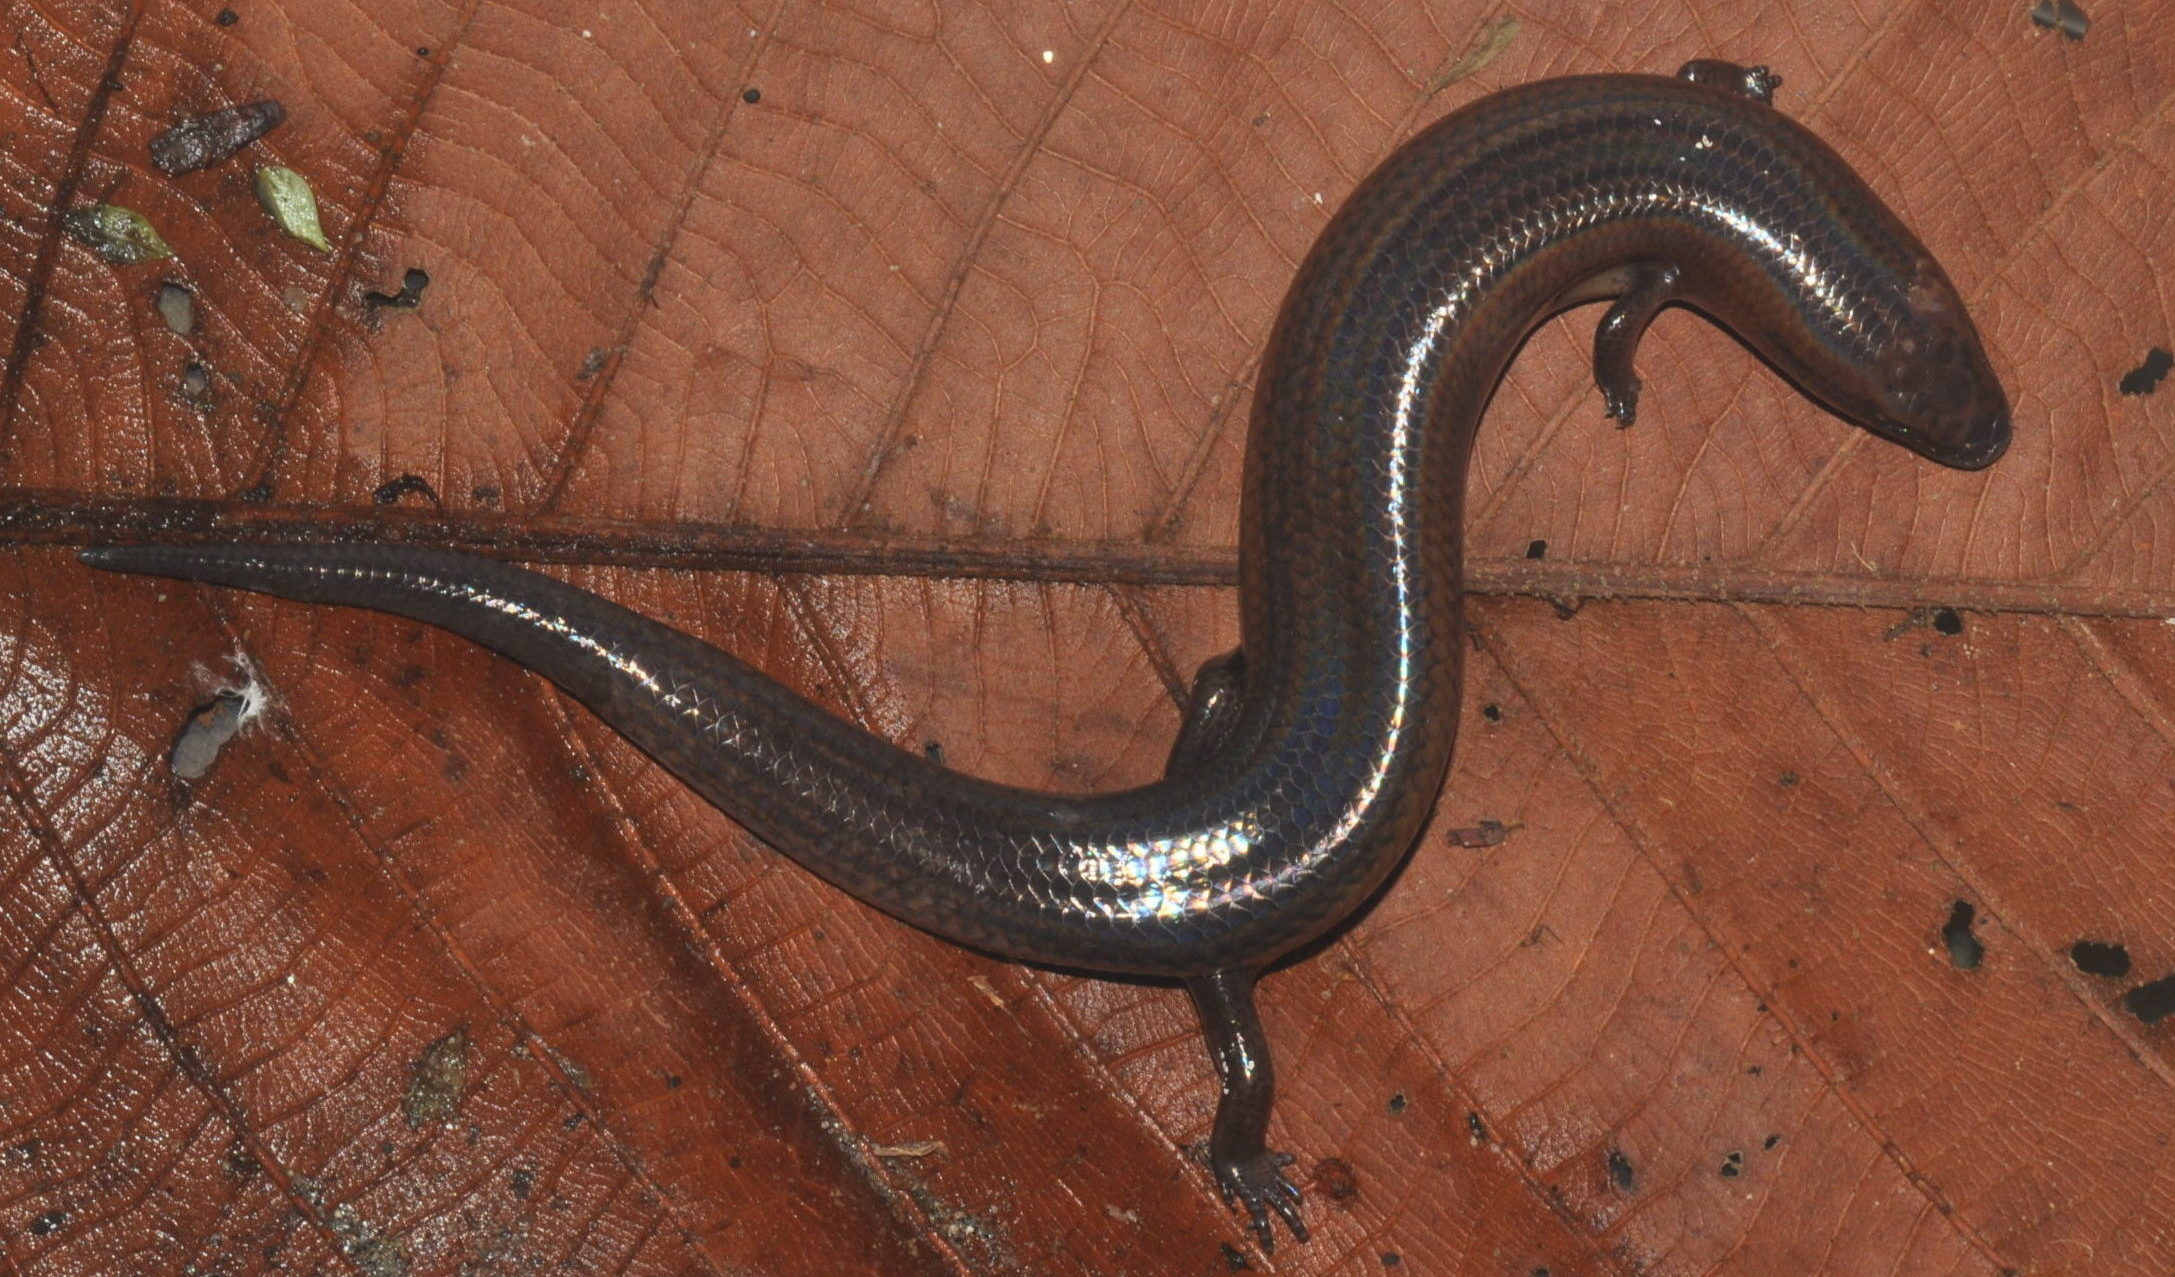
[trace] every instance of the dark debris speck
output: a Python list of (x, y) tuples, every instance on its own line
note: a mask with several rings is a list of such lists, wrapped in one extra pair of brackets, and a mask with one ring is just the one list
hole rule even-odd
[(2118, 391), (2124, 396), (2142, 396), (2152, 394), (2171, 371), (2175, 371), (2175, 352), (2156, 346), (2149, 350), (2142, 363), (2124, 375), (2118, 383)]
[(1313, 1169), (1312, 1178), (1314, 1188), (1329, 1201), (1340, 1203), (1349, 1202), (1359, 1195), (1360, 1190), (1356, 1174), (1351, 1164), (1342, 1158), (1328, 1157), (1320, 1160)]
[(2146, 1025), (2154, 1025), (2175, 1015), (2175, 974), (2130, 989), (2122, 999), (2125, 1009)]
[(1635, 1169), (1627, 1156), (1620, 1150), (1612, 1149), (1608, 1154), (1606, 1161), (1609, 1178), (1618, 1190), (1627, 1193), (1634, 1191), (1636, 1183)]
[(2110, 943), (2079, 939), (2070, 947), (2070, 959), (2077, 968), (2087, 974), (2111, 978), (2122, 978), (2128, 976), (2132, 967), (2131, 959), (2125, 947), (2119, 943)]
[(1958, 899), (1954, 904), (1941, 933), (1953, 967), (1966, 972), (1977, 969), (1985, 956), (1985, 946), (1971, 931), (1976, 911), (1970, 903)]
[(423, 294), (430, 282), (430, 276), (424, 269), (410, 268), (404, 272), (401, 286), (397, 293), (390, 294), (373, 290), (365, 292), (363, 298), (365, 306), (371, 309), (387, 309), (414, 310), (420, 306)]
[(1501, 821), (1490, 819), (1483, 819), (1474, 826), (1445, 830), (1445, 842), (1454, 847), (1469, 849), (1481, 849), (1501, 845), (1507, 838), (1509, 827)]
[(2073, 0), (2042, 0), (2031, 10), (2030, 17), (2036, 26), (2057, 30), (2071, 41), (2083, 41), (2089, 29), (2090, 19)]
[(373, 493), (373, 503), (380, 505), (395, 505), (410, 495), (419, 495), (434, 505), (442, 504), (429, 482), (421, 477), (413, 474), (403, 474), (380, 485)]
[(148, 145), (155, 166), (171, 177), (199, 171), (220, 163), (282, 123), (286, 117), (285, 105), (274, 99), (262, 99), (185, 119), (156, 135)]
[(453, 1117), (467, 1088), (470, 1045), (470, 1037), (464, 1025), (426, 1045), (410, 1066), (410, 1079), (403, 1100), (403, 1114), (410, 1129), (419, 1129), (427, 1124), (449, 1120)]

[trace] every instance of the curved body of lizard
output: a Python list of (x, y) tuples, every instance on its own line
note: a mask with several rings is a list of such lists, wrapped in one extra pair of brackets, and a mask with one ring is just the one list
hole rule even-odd
[(915, 926), (997, 953), (1099, 971), (1178, 977), (1193, 990), (1225, 1091), (1210, 1147), (1222, 1190), (1246, 1208), (1266, 1243), (1272, 1208), (1303, 1238), (1295, 1191), (1264, 1142), (1273, 1083), (1250, 990), (1261, 967), (1325, 932), (1379, 886), (1418, 836), (1450, 763), (1460, 701), (1462, 498), (1474, 431), (1505, 367), (1538, 322), (1574, 303), (1616, 296), (1596, 338), (1595, 369), (1610, 414), (1628, 425), (1636, 409), (1633, 348), (1657, 308), (1689, 303), (1732, 330), (1809, 395), (1870, 430), (1951, 467), (1990, 465), (2009, 440), (2008, 407), (1956, 291), (1925, 248), (1824, 143), (1768, 106), (1765, 73), (1700, 61), (1678, 76), (1608, 75), (1535, 82), (1478, 100), (1413, 137), (1357, 187), (1297, 272), (1260, 372), (1244, 478), (1240, 653), (1206, 668), (1166, 778), (1131, 791), (1086, 797), (1027, 791), (963, 776), (840, 721), (726, 653), (562, 582), (480, 557), (398, 546), (136, 546), (89, 550), (89, 563), (395, 612), (471, 637), (552, 678), (716, 805), (816, 873)]

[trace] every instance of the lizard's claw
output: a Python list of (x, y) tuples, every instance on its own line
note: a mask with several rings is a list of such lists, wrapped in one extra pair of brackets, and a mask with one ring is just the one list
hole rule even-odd
[(1219, 1161), (1214, 1168), (1225, 1203), (1245, 1209), (1264, 1251), (1273, 1251), (1275, 1235), (1269, 1212), (1272, 1208), (1299, 1242), (1309, 1238), (1300, 1210), (1302, 1191), (1285, 1176), (1283, 1168), (1294, 1163), (1293, 1154), (1264, 1151), (1252, 1155)]

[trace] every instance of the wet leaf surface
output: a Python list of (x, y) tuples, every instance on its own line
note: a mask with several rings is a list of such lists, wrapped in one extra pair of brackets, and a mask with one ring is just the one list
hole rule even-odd
[[(0, 598), (0, 1254), (9, 1273), (1059, 1272), (2164, 1273), (2175, 1260), (2175, 1036), (2164, 1009), (2175, 939), (2175, 397), (2147, 368), (2169, 342), (2175, 31), (2147, 6), (2093, 5), (2083, 41), (2034, 25), (2026, 5), (1133, 5), (1122, 3), (543, 6), (337, 3), (127, 7), (60, 1), (11, 12), (0, 184)], [(1475, 654), (1456, 771), (1429, 836), (1377, 908), (1262, 994), (1315, 1241), (1259, 1254), (1196, 1161), (1214, 1090), (1182, 995), (998, 963), (907, 930), (783, 862), (533, 676), (448, 636), (392, 619), (85, 572), (66, 548), (103, 536), (380, 535), (514, 552), (714, 640), (877, 732), (981, 775), (1068, 790), (1114, 789), (1158, 773), (1192, 669), (1233, 642), (1238, 457), (1258, 351), (1295, 262), (1353, 182), (1414, 129), (1479, 93), (1552, 73), (1672, 67), (1696, 54), (1772, 64), (1782, 107), (1833, 141), (1936, 250), (1969, 299), (2017, 408), (2017, 446), (1989, 473), (1941, 473), (1836, 423), (1697, 316), (1668, 312), (1643, 346), (1640, 424), (1611, 430), (1584, 363), (1592, 309), (1544, 327), (1493, 402), (1468, 495)], [(176, 123), (269, 97), (288, 119), (234, 158), (169, 178), (148, 145)], [(187, 783), (169, 762), (192, 713), (252, 678), (267, 708)], [(115, 264), (67, 233), (66, 214), (101, 204), (136, 210), (175, 256)], [(331, 252), (290, 240), (256, 204), (256, 166), (306, 179)]]

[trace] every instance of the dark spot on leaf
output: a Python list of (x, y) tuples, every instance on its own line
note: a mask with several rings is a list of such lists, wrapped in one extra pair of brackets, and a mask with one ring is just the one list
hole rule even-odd
[(2118, 391), (2125, 396), (2142, 396), (2152, 394), (2171, 371), (2175, 371), (2175, 354), (2164, 347), (2152, 347), (2141, 364), (2124, 375), (2118, 383)]
[(2065, 37), (2073, 41), (2083, 41), (2091, 23), (2086, 14), (2071, 0), (2041, 0), (2030, 13), (2031, 20), (2040, 27), (2059, 30)]
[(1771, 1150), (1777, 1146), (1781, 1141), (1782, 1137), (1778, 1134), (1771, 1134), (1763, 1139), (1762, 1146), (1764, 1150)]
[(1611, 1149), (1606, 1160), (1607, 1171), (1611, 1181), (1619, 1191), (1627, 1193), (1634, 1191), (1636, 1181), (1634, 1167), (1623, 1151)]
[(1787, 771), (1778, 776), (1778, 784), (1784, 787), (1793, 787), (1799, 783), (1800, 779), (1799, 775), (1793, 771)]
[(1743, 1167), (1743, 1155), (1741, 1151), (1731, 1151), (1725, 1158), (1719, 1169), (1719, 1174), (1727, 1179), (1741, 1176)]
[(2125, 978), (2131, 971), (2132, 963), (2125, 947), (2119, 943), (2106, 943), (2080, 939), (2072, 945), (2070, 952), (2071, 961), (2079, 970), (2092, 975), (2113, 978)]
[(31, 1221), (27, 1228), (33, 1236), (44, 1237), (53, 1233), (65, 1225), (70, 1217), (66, 1210), (57, 1209), (38, 1216)]
[(2175, 1014), (2175, 974), (2131, 989), (2123, 998), (2124, 1008), (2146, 1025), (2153, 1025)]
[(261, 1172), (262, 1166), (260, 1162), (241, 1140), (237, 1139), (229, 1147), (225, 1161), (228, 1172), (236, 1178), (243, 1179), (251, 1177)]
[(228, 27), (236, 25), (240, 19), (239, 15), (232, 8), (222, 8), (215, 17), (215, 21), (219, 26)]
[(751, 86), (742, 93), (742, 100), (749, 104), (757, 104), (761, 98), (760, 90)]
[(1221, 1243), (1221, 1255), (1227, 1270), (1234, 1272), (1251, 1270), (1251, 1266), (1243, 1252), (1228, 1243)]
[(1525, 552), (1525, 557), (1529, 560), (1544, 560), (1549, 546), (1545, 539), (1533, 539), (1529, 544)]
[(664, 1076), (664, 1081), (668, 1089), (679, 1089), (684, 1083), (684, 1079), (678, 1075), (667, 1072)]
[(470, 1042), (467, 1029), (463, 1026), (427, 1045), (411, 1066), (411, 1075), (403, 1101), (404, 1116), (411, 1129), (418, 1129), (431, 1122), (448, 1120), (455, 1114), (466, 1087)]
[(430, 276), (426, 270), (411, 267), (404, 272), (401, 287), (397, 293), (389, 294), (377, 291), (367, 291), (363, 298), (366, 307), (373, 309), (387, 309), (416, 310), (420, 305), (423, 293), (430, 283)]
[(586, 1095), (590, 1093), (593, 1083), (585, 1068), (576, 1060), (546, 1043), (544, 1049), (553, 1063), (559, 1067), (569, 1081), (579, 1093)]
[(1395, 1268), (1400, 1266), (1402, 1262), (1401, 1255), (1396, 1252), (1382, 1252), (1379, 1259), (1384, 1268)]
[(199, 411), (208, 411), (215, 406), (215, 398), (212, 392), (212, 382), (209, 370), (202, 363), (191, 362), (184, 365), (178, 387), (179, 397), (191, 407)]
[(1349, 1202), (1359, 1195), (1359, 1187), (1354, 1170), (1350, 1163), (1340, 1158), (1331, 1157), (1322, 1159), (1316, 1164), (1313, 1174), (1314, 1187), (1330, 1201), (1342, 1203)]
[(1469, 1111), (1466, 1118), (1469, 1134), (1474, 1143), (1479, 1144), (1487, 1142), (1488, 1134), (1484, 1121), (1478, 1111)]
[(602, 347), (596, 347), (589, 350), (577, 372), (577, 381), (585, 381), (591, 379), (603, 370), (609, 361), (611, 351)]
[(195, 172), (220, 163), (282, 123), (287, 116), (283, 104), (274, 99), (264, 99), (185, 119), (157, 135), (148, 144), (153, 163), (170, 177)]
[(1960, 970), (1969, 971), (1977, 969), (1985, 954), (1984, 945), (1970, 931), (1975, 918), (1975, 909), (1966, 901), (1959, 900), (1954, 903), (1950, 916), (1942, 929), (1942, 937), (1947, 947), (1952, 965)]
[(381, 485), (373, 491), (373, 501), (379, 505), (391, 505), (399, 503), (403, 498), (411, 494), (420, 495), (435, 506), (442, 504), (429, 482), (421, 477), (413, 474), (403, 474)]
[(417, 46), (414, 51), (417, 57), (428, 59), (431, 55), (431, 49), (427, 46)]
[(1931, 623), (1936, 632), (1948, 636), (1960, 635), (1963, 631), (1964, 625), (1961, 615), (1951, 608), (1941, 608), (1934, 611)]
[(1393, 1115), (1402, 1113), (1408, 1105), (1408, 1099), (1404, 1093), (1400, 1092), (1392, 1095), (1387, 1102), (1387, 1111)]
[(1482, 707), (1482, 715), (1490, 723), (1500, 723), (1504, 721), (1505, 715), (1499, 704), (1489, 703)]
[(481, 504), (494, 504), (501, 499), (501, 491), (496, 485), (475, 485), (471, 491), (471, 498)]
[(534, 1174), (533, 1168), (521, 1167), (512, 1171), (510, 1177), (510, 1188), (514, 1195), (521, 1200), (527, 1200), (533, 1188)]
[(1483, 819), (1474, 827), (1450, 829), (1445, 832), (1445, 840), (1452, 846), (1471, 849), (1499, 846), (1507, 837), (1508, 827), (1502, 822), (1490, 819)]
[[(356, 1235), (342, 1240), (341, 1250), (368, 1277), (406, 1277), (409, 1271), (407, 1257), (398, 1240), (372, 1235), (367, 1224), (358, 1221), (352, 1225)], [(337, 1218), (333, 1226), (336, 1233), (342, 1232)]]

